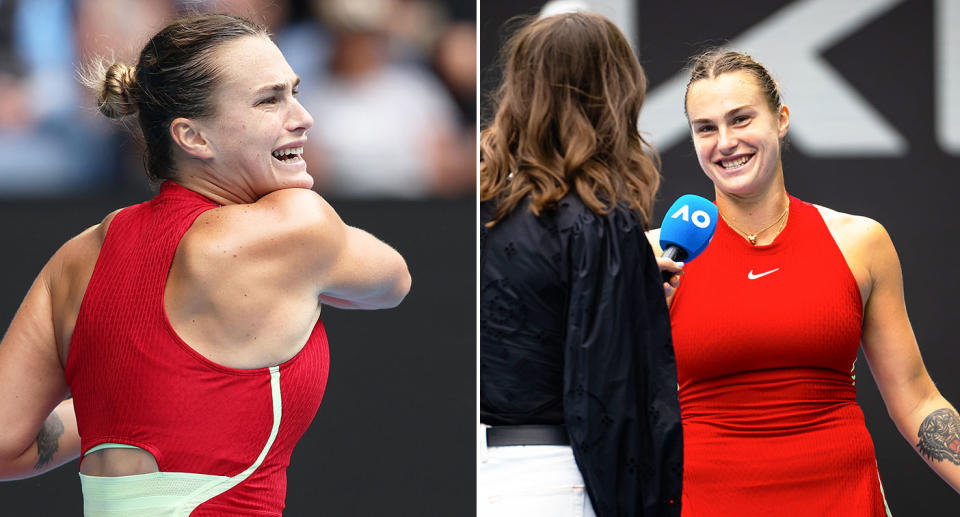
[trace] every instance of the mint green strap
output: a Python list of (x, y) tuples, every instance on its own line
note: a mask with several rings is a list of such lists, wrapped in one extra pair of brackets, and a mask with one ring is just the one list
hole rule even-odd
[(97, 451), (110, 448), (137, 449), (143, 450), (141, 448), (131, 445), (119, 443), (114, 443), (108, 442), (106, 443), (98, 444), (87, 451), (84, 456)]
[[(80, 475), (84, 502), (84, 517), (188, 517), (197, 506), (245, 481), (262, 463), (271, 449), (278, 434), (282, 416), (282, 407), (279, 366), (269, 367), (273, 417), (273, 422), (268, 439), (256, 460), (242, 472), (232, 477), (182, 472), (159, 472), (113, 477)], [(140, 448), (129, 445), (116, 443), (104, 443), (91, 448), (87, 453), (108, 448)]]

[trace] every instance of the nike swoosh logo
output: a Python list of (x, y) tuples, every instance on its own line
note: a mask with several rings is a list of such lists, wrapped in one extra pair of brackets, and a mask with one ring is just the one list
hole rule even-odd
[(752, 268), (749, 272), (747, 276), (749, 280), (757, 279), (775, 272), (779, 270), (779, 268), (775, 268), (775, 269), (758, 274), (754, 274), (752, 270)]

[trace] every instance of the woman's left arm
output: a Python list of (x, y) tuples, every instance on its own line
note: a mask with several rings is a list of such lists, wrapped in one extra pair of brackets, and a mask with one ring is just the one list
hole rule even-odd
[(900, 262), (890, 237), (880, 224), (869, 220), (860, 233), (861, 256), (868, 271), (871, 284), (864, 311), (862, 347), (889, 414), (903, 436), (935, 471), (960, 493), (960, 416), (955, 409), (941, 394), (934, 384), (923, 363), (919, 348), (906, 311)]

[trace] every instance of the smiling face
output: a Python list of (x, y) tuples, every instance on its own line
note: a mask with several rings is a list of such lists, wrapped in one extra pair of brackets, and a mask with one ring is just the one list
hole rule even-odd
[(778, 182), (782, 185), (782, 167), (780, 159), (780, 141), (786, 135), (789, 125), (789, 111), (784, 105), (774, 112), (764, 95), (756, 78), (749, 72), (740, 70), (696, 81), (689, 86), (686, 102), (687, 113), (690, 121), (693, 141), (701, 167), (714, 184), (718, 195), (725, 194), (743, 198), (762, 195)]
[(204, 163), (219, 185), (253, 201), (275, 190), (294, 187), (311, 188), (313, 183), (302, 156), (307, 130), (313, 125), (313, 119), (295, 97), (298, 92), (299, 79), (287, 63), (279, 50), (267, 37), (245, 36), (226, 43), (216, 51), (214, 59), (223, 70), (221, 80), (213, 95), (214, 115), (196, 120), (197, 130), (208, 148)]

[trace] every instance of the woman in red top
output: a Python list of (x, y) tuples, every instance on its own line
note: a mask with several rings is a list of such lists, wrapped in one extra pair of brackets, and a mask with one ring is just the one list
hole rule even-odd
[(313, 120), (296, 99), (299, 80), (262, 27), (234, 16), (206, 15), (176, 20), (156, 34), (144, 48), (135, 68), (119, 62), (90, 75), (104, 114), (113, 119), (136, 113), (146, 141), (148, 175), (163, 183), (154, 200), (110, 213), (103, 221), (67, 242), (40, 272), (0, 344), (0, 479), (16, 479), (43, 472), (83, 454), (80, 470), (87, 515), (279, 515), (283, 507), (286, 468), (292, 448), (314, 416), (326, 383), (328, 356), (320, 304), (363, 309), (395, 307), (411, 286), (405, 262), (396, 251), (362, 230), (345, 225), (329, 204), (311, 190), (312, 179), (300, 154)]
[(785, 191), (781, 152), (791, 113), (781, 101), (778, 87), (765, 68), (744, 54), (719, 50), (695, 58), (686, 96), (686, 110), (700, 166), (714, 185), (720, 217), (715, 236), (705, 252), (684, 268), (681, 285), (672, 293), (671, 320), (677, 363), (685, 447), (683, 513), (685, 517), (763, 515), (888, 516), (871, 439), (856, 401), (854, 363), (861, 345), (893, 421), (931, 467), (953, 487), (960, 491), (960, 416), (938, 391), (925, 370), (905, 309), (900, 266), (894, 246), (883, 227), (869, 218), (841, 213), (795, 199)]

